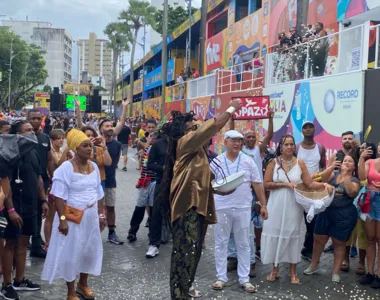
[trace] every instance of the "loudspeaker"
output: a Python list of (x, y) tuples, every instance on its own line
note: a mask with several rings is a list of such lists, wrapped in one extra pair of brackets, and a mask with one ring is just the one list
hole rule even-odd
[(101, 113), (101, 96), (97, 96), (93, 95), (95, 96), (89, 97), (91, 98), (90, 103), (90, 113)]
[(50, 111), (61, 111), (61, 95), (59, 93), (57, 94), (54, 93), (50, 95)]

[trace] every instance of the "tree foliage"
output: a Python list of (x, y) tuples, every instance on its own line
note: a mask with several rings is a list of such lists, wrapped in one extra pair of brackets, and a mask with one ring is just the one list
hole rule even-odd
[[(18, 36), (13, 33), (8, 27), (0, 27), (0, 72), (2, 72), (2, 80), (0, 83), (0, 105), (6, 106), (9, 93), (9, 65), (11, 54), (12, 56), (11, 89), (11, 107), (20, 105), (25, 102), (29, 92), (33, 90), (37, 87), (43, 85), (48, 77), (48, 73), (45, 67), (46, 63), (43, 57), (45, 52), (35, 45), (29, 45)], [(11, 49), (13, 49), (12, 55), (11, 53)]]
[(51, 93), (52, 91), (52, 87), (49, 85), (45, 85), (43, 88), (43, 92), (47, 93)]
[[(112, 22), (107, 25), (104, 32), (107, 36), (109, 40), (109, 46), (113, 51), (113, 59), (112, 76), (112, 80), (111, 95), (116, 97), (116, 93), (117, 69), (118, 61), (120, 54), (124, 51), (130, 51), (129, 45), (132, 41), (132, 37), (130, 28), (123, 23), (116, 22)], [(114, 100), (116, 104), (116, 99), (114, 99)], [(116, 115), (116, 109), (115, 112)]]
[[(129, 0), (129, 8), (126, 10), (124, 10), (120, 13), (119, 20), (123, 21), (125, 25), (125, 30), (129, 30), (133, 33), (132, 40), (132, 47), (130, 65), (130, 91), (129, 95), (132, 97), (133, 93), (134, 71), (134, 59), (138, 34), (139, 30), (145, 26), (150, 26), (155, 28), (156, 22), (155, 15), (157, 11), (155, 7), (154, 7), (148, 2), (136, 0)], [(131, 112), (132, 110), (132, 104), (131, 107)]]
[[(174, 7), (169, 5), (168, 8), (168, 34), (170, 34), (189, 18), (189, 11), (183, 7), (182, 6), (178, 6)], [(153, 27), (156, 31), (162, 35), (163, 21), (163, 10), (158, 10), (155, 15), (156, 25), (157, 26)], [(192, 7), (191, 10), (191, 15), (193, 15), (197, 10), (198, 9)]]

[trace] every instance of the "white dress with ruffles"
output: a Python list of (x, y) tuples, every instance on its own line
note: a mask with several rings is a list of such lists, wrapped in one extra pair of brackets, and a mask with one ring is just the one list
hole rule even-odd
[(54, 173), (53, 183), (52, 187), (51, 194), (66, 201), (66, 204), (76, 208), (85, 210), (80, 225), (67, 221), (69, 227), (67, 236), (62, 235), (58, 230), (59, 224), (59, 219), (58, 214), (55, 215), (49, 247), (41, 278), (51, 283), (57, 279), (63, 279), (67, 282), (71, 282), (75, 280), (80, 273), (84, 273), (99, 276), (101, 272), (103, 256), (103, 249), (99, 224), (98, 206), (97, 201), (103, 198), (104, 194), (101, 184), (100, 174), (97, 165), (92, 162), (94, 168), (93, 172), (87, 175), (75, 172), (72, 163), (68, 161), (60, 166)]
[[(296, 264), (301, 261), (301, 250), (302, 246), (301, 227), (303, 216), (303, 207), (297, 203), (295, 198), (294, 191), (288, 187), (275, 190), (271, 190), (267, 205), (268, 213), (268, 219), (264, 221), (261, 243), (261, 259), (263, 264), (267, 264), (272, 263), (277, 265), (282, 262)], [(297, 160), (296, 165), (287, 173), (289, 181), (283, 169), (275, 161), (275, 166), (273, 176), (273, 182), (289, 182), (298, 183), (302, 182), (301, 176), (302, 172)]]

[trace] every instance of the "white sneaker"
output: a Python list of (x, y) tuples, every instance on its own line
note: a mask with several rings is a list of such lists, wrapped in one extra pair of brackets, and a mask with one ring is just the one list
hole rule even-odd
[(148, 250), (146, 254), (146, 258), (153, 258), (159, 254), (159, 250), (156, 246), (152, 245), (150, 245)]

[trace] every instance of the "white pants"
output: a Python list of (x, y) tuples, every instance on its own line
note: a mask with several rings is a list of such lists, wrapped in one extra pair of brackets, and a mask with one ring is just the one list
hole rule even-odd
[(243, 209), (237, 209), (233, 208), (231, 209), (221, 209), (216, 211), (218, 222), (215, 226), (214, 234), (215, 240), (215, 259), (217, 279), (226, 282), (228, 281), (227, 274), (227, 264), (228, 246), (231, 233), (233, 233), (237, 250), (238, 266), (238, 274), (240, 285), (249, 281), (250, 263), (249, 225), (250, 226), (251, 209), (241, 208)]

